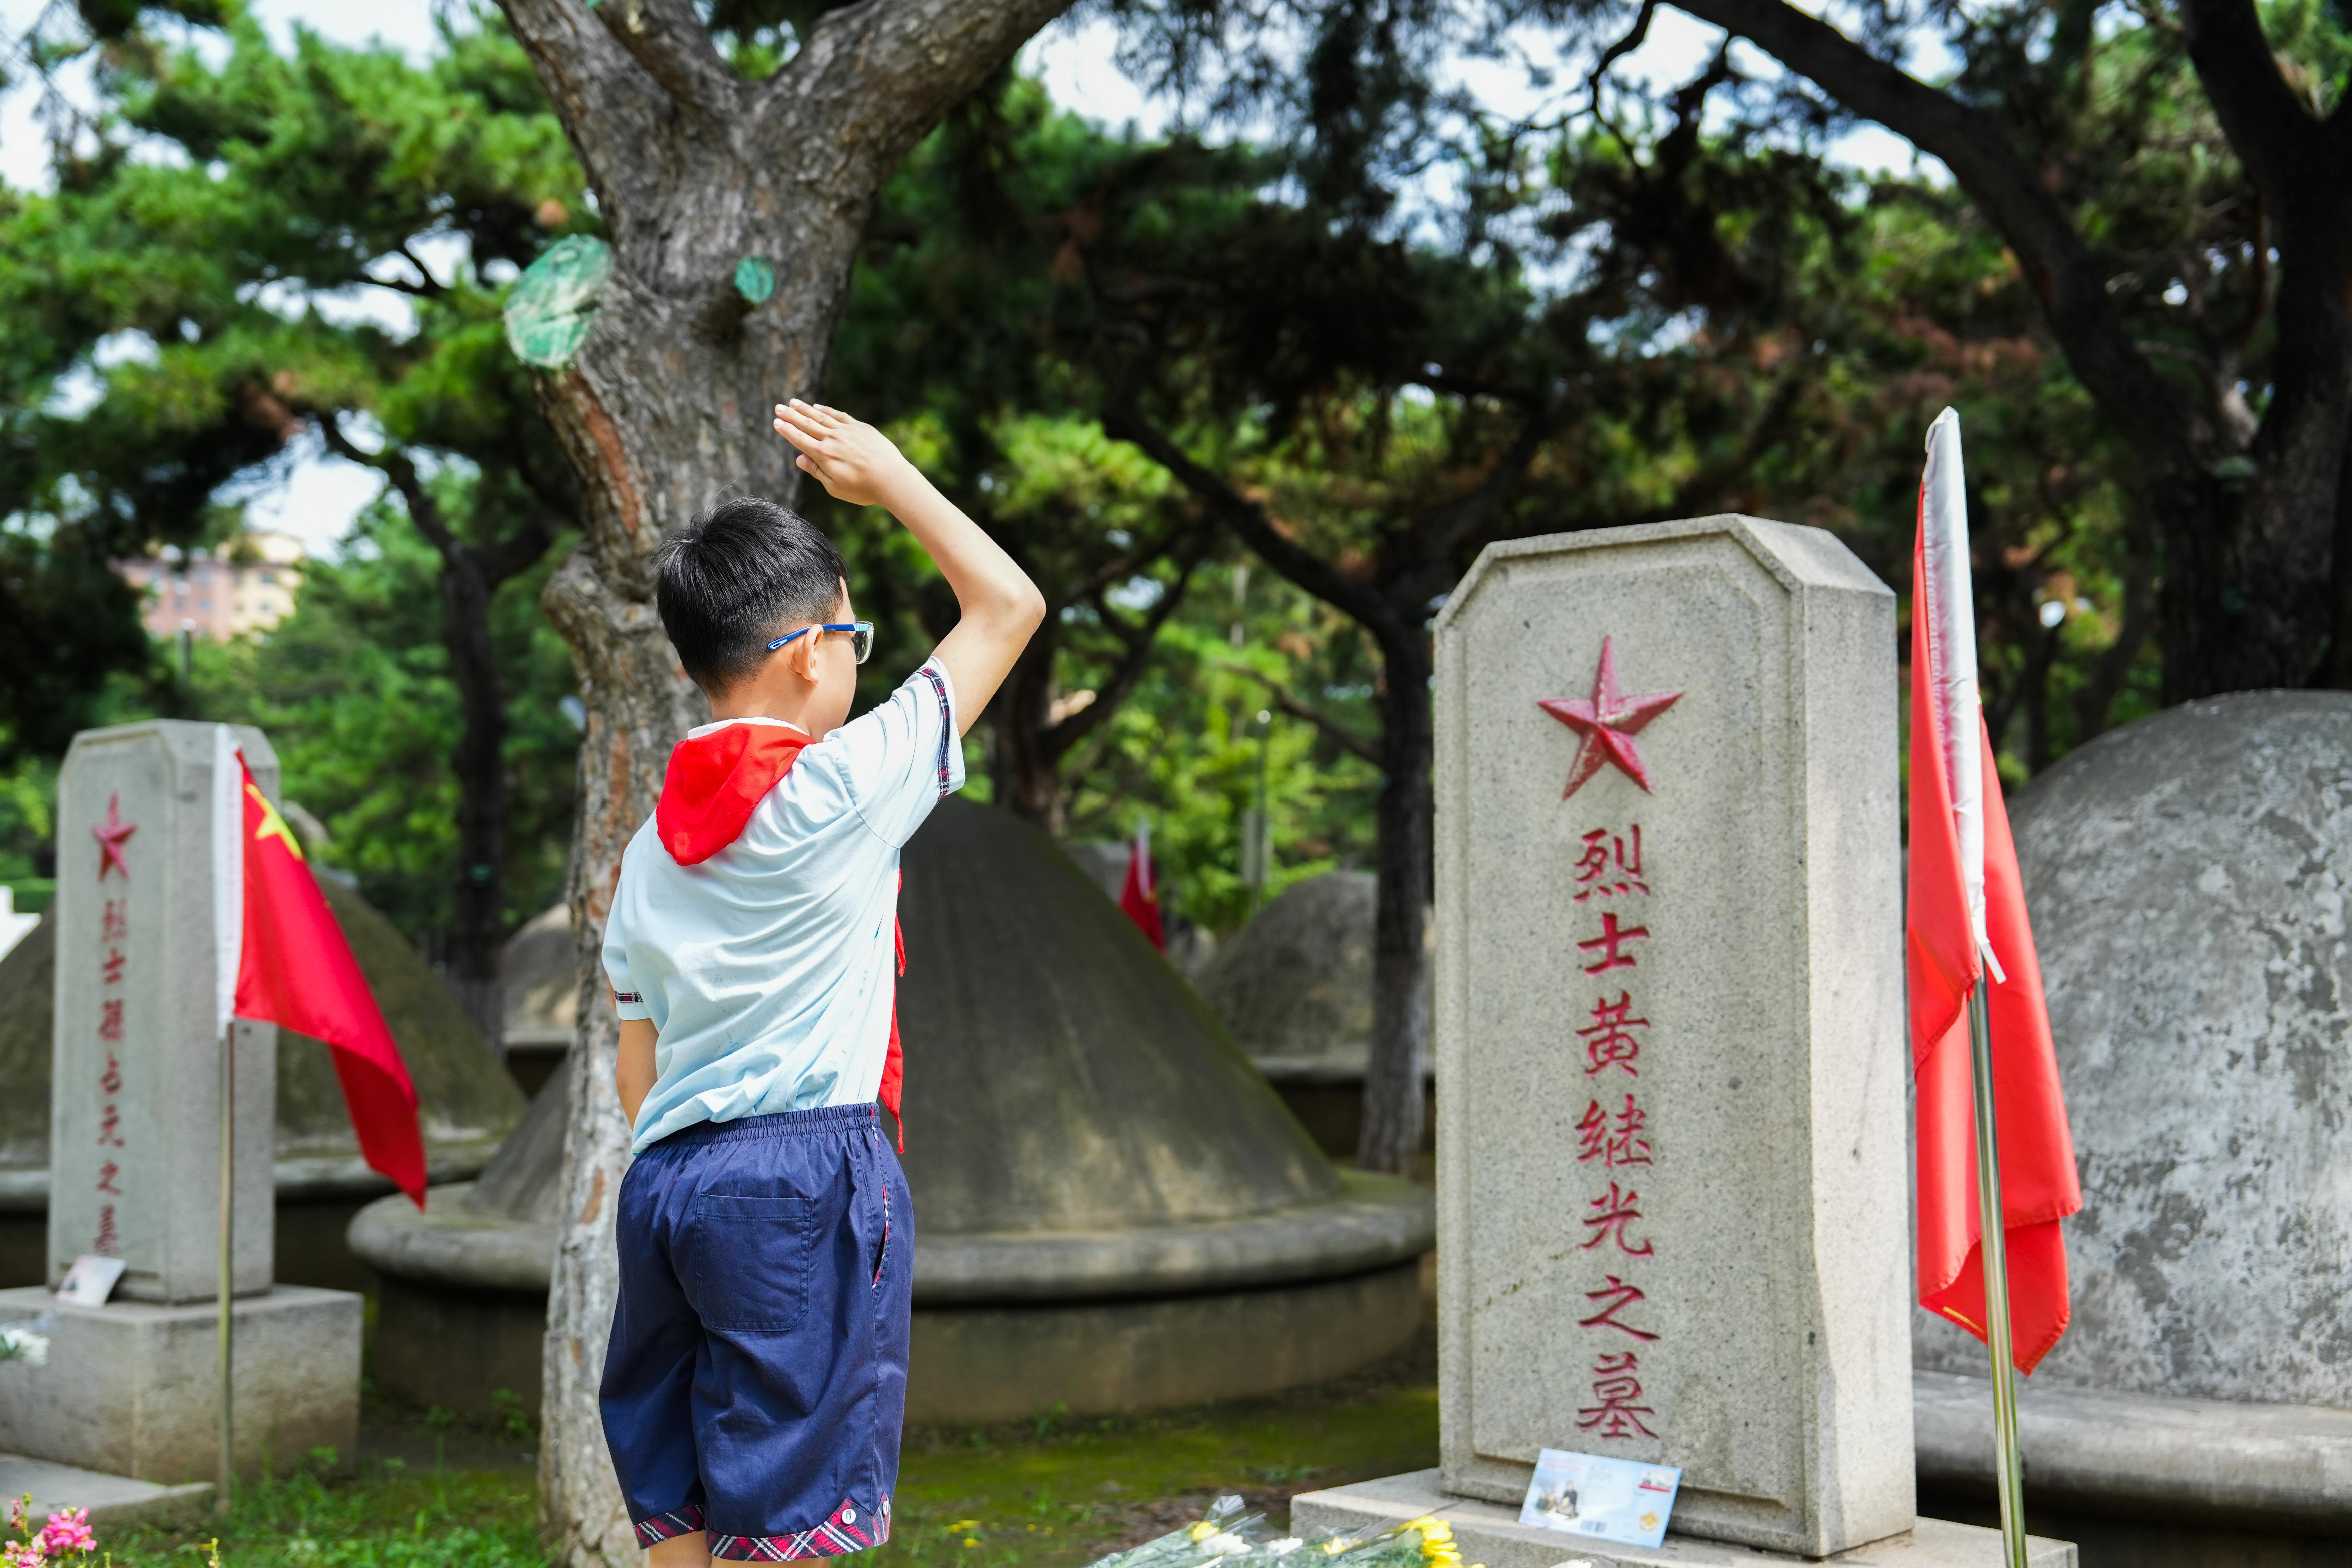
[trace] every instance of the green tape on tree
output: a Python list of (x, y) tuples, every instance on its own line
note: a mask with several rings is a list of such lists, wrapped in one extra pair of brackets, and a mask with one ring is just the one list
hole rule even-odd
[(775, 275), (772, 265), (761, 257), (751, 256), (742, 259), (734, 270), (733, 279), (734, 286), (742, 298), (754, 306), (762, 303), (772, 295), (775, 286)]
[(541, 368), (560, 368), (572, 361), (593, 325), (598, 297), (612, 274), (614, 260), (610, 245), (593, 237), (576, 236), (557, 241), (522, 273), (510, 293), (504, 313), (508, 342), (515, 355), (525, 363)]

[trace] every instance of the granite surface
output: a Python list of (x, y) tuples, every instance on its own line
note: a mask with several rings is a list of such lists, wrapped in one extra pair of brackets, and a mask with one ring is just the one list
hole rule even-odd
[[(209, 1479), (216, 1473), (218, 1406), (216, 1304), (174, 1305), (117, 1301), (98, 1308), (64, 1305), (44, 1289), (0, 1289), (0, 1323), (39, 1322), (51, 1342), (46, 1365), (0, 1362), (0, 1450), (167, 1485)], [(233, 1302), (234, 1426), (237, 1472), (249, 1477), (272, 1465), (282, 1475), (291, 1460), (331, 1447), (343, 1466), (355, 1458), (360, 1399), (362, 1297), (346, 1292), (279, 1285)]]
[[(47, 1278), (54, 1286), (78, 1254), (118, 1255), (126, 1264), (118, 1298), (186, 1302), (216, 1295), (221, 1111), (213, 827), (214, 725), (159, 721), (77, 734), (58, 778), (54, 1031)], [(236, 1023), (235, 1290), (266, 1289), (271, 1279), (277, 1045), (275, 1026)], [(258, 730), (237, 731), (257, 786), (275, 796), (277, 759)]]

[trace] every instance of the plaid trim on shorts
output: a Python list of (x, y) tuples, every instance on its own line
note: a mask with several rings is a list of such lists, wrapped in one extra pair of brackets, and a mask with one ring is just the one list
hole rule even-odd
[(882, 1544), (889, 1539), (890, 1502), (886, 1496), (876, 1510), (865, 1510), (847, 1500), (822, 1524), (803, 1531), (777, 1536), (711, 1536), (709, 1551), (716, 1561), (780, 1562), (847, 1554)]
[(664, 1541), (705, 1529), (701, 1508), (688, 1504), (678, 1509), (657, 1514), (635, 1523), (635, 1537), (641, 1549), (648, 1550)]

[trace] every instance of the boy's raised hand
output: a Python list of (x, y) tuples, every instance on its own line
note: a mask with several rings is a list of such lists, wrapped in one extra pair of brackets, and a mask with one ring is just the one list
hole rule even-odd
[(910, 464), (880, 430), (836, 410), (796, 399), (775, 407), (774, 428), (800, 449), (797, 465), (817, 479), (832, 497), (853, 505), (888, 504), (890, 491), (914, 472)]
[(943, 495), (878, 430), (837, 411), (797, 399), (775, 408), (775, 428), (801, 450), (797, 465), (818, 479), (833, 497), (854, 505), (884, 504), (913, 533), (947, 579), (958, 600), (961, 616), (934, 653), (952, 681), (958, 729), (966, 731), (989, 703), (1045, 613), (1045, 603), (1034, 584), (1001, 546)]

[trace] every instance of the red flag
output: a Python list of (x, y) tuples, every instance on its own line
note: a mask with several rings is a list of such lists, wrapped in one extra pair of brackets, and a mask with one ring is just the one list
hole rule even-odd
[(1919, 1295), (1922, 1305), (1986, 1339), (1970, 1046), (1965, 1006), (1990, 951), (1996, 977), (1988, 993), (2014, 1363), (2029, 1374), (2066, 1330), (2071, 1308), (2059, 1220), (2083, 1205), (2021, 881), (1989, 739), (1978, 702), (1957, 416), (1947, 411), (1930, 435), (1930, 460), (1922, 489), (1914, 571), (1906, 963), (1916, 1095)]
[(328, 1043), (363, 1156), (371, 1167), (391, 1179), (422, 1208), (425, 1201), (425, 1166), (414, 1085), (366, 981), (287, 823), (257, 787), (240, 752), (236, 758), (242, 801), (243, 924), (233, 1001), (236, 1016), (272, 1023)]
[(1150, 854), (1147, 823), (1139, 819), (1119, 900), (1120, 908), (1145, 934), (1156, 949), (1164, 952), (1165, 942), (1156, 881)]

